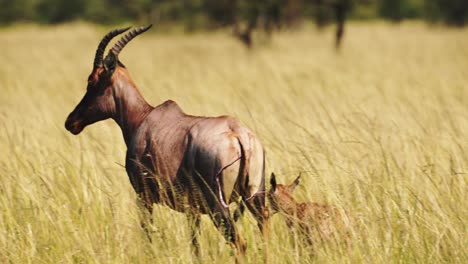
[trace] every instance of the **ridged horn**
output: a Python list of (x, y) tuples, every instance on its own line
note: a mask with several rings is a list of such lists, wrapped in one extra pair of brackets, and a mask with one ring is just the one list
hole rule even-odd
[(123, 48), (134, 38), (140, 34), (145, 32), (152, 27), (152, 23), (151, 25), (144, 26), (137, 28), (136, 28), (131, 31), (127, 33), (114, 45), (110, 51), (111, 52), (117, 57)]
[(106, 47), (111, 40), (116, 36), (130, 29), (130, 27), (125, 27), (127, 28), (116, 29), (111, 31), (105, 35), (99, 44), (97, 49), (96, 52), (93, 66), (96, 68), (102, 66), (103, 55)]

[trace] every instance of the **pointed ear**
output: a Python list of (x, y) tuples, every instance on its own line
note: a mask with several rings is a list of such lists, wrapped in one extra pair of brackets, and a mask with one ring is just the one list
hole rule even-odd
[(271, 186), (271, 190), (274, 192), (276, 189), (276, 184), (277, 186), (275, 175), (273, 172), (271, 175), (270, 182)]
[(293, 192), (298, 185), (299, 185), (301, 177), (301, 174), (299, 174), (299, 175), (288, 187), (291, 193), (292, 192)]
[(103, 62), (104, 66), (103, 64), (107, 77), (111, 77), (113, 73), (114, 72), (118, 62), (118, 58), (117, 57), (114, 53), (110, 52), (109, 52), (107, 56), (105, 58)]

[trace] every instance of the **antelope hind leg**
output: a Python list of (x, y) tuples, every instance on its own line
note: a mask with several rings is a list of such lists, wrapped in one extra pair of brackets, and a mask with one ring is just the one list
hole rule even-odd
[(249, 210), (257, 221), (257, 224), (264, 238), (264, 239), (268, 239), (269, 229), (269, 212), (266, 206), (265, 199), (265, 192), (259, 192), (245, 202)]
[(200, 214), (196, 213), (188, 213), (187, 218), (188, 216), (188, 221), (189, 227), (191, 230), (191, 236), (192, 244), (195, 255), (195, 256), (200, 257), (200, 246), (198, 241), (198, 237), (200, 229), (200, 224), (201, 218)]
[(238, 234), (233, 220), (230, 216), (229, 208), (225, 208), (217, 212), (211, 214), (212, 219), (216, 227), (221, 231), (227, 242), (228, 242), (234, 247), (236, 258), (239, 253), (244, 257), (246, 250), (246, 243)]

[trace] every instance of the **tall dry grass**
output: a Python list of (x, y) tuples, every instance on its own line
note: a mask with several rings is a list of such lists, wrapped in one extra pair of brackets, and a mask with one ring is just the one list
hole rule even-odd
[[(331, 204), (350, 211), (359, 223), (350, 252), (341, 242), (323, 244), (312, 257), (294, 233), (290, 233), (279, 215), (273, 215), (270, 238), (265, 247), (253, 219), (248, 213), (237, 225), (248, 243), (247, 263), (263, 261), (264, 251), (268, 250), (268, 263), (402, 263), (467, 263), (467, 237), (468, 109), (468, 30), (431, 29), (421, 24), (349, 24), (342, 52), (338, 54), (333, 51), (331, 31), (319, 32), (312, 29), (277, 34), (271, 42), (248, 52), (225, 32), (187, 36), (147, 34), (136, 39), (122, 52), (121, 57), (146, 99), (155, 105), (170, 98), (178, 102), (186, 112), (199, 115), (234, 115), (254, 130), (261, 138), (267, 152), (267, 173), (275, 170), (280, 182), (288, 182), (302, 171), (303, 182), (296, 196), (298, 200), (311, 200)], [(191, 254), (189, 232), (185, 216), (160, 206), (156, 208), (153, 244), (149, 244), (140, 228), (134, 193), (123, 167), (125, 147), (119, 128), (110, 120), (86, 128), (80, 136), (72, 136), (63, 127), (65, 118), (84, 94), (87, 76), (90, 72), (96, 45), (106, 30), (81, 23), (56, 27), (18, 26), (0, 30), (0, 262), (5, 263), (191, 263), (197, 261)], [(208, 218), (203, 218), (201, 238), (202, 263), (234, 261), (229, 249)]]

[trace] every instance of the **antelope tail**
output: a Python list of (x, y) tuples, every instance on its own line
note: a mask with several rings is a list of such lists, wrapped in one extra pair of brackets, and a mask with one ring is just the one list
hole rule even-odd
[(239, 184), (241, 195), (244, 200), (249, 200), (253, 198), (256, 193), (263, 191), (264, 187), (264, 153), (259, 141), (254, 137), (246, 134), (237, 136), (241, 150), (241, 167), (239, 173)]

